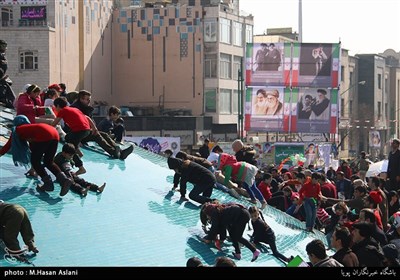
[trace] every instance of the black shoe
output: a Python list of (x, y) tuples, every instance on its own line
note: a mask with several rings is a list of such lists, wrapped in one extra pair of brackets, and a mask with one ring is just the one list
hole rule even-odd
[(54, 190), (54, 187), (46, 187), (45, 184), (39, 185), (38, 183), (36, 189), (39, 192), (50, 192)]
[(124, 150), (121, 150), (120, 154), (120, 158), (121, 160), (125, 160), (133, 151), (134, 150), (134, 146), (132, 145), (129, 146), (129, 147)]

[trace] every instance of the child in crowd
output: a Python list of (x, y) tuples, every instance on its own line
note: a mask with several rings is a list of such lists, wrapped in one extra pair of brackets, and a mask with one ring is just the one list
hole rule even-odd
[(252, 238), (255, 244), (262, 242), (269, 245), (275, 257), (286, 262), (290, 262), (294, 257), (288, 258), (281, 254), (277, 249), (276, 244), (276, 240), (274, 232), (270, 226), (266, 222), (261, 212), (254, 206), (249, 207), (249, 212), (251, 216), (251, 222), (253, 227), (253, 231)]
[(256, 260), (260, 254), (260, 251), (256, 247), (243, 237), (243, 233), (247, 224), (250, 219), (250, 213), (245, 207), (239, 204), (232, 204), (207, 203), (202, 206), (200, 213), (200, 217), (207, 216), (207, 220), (211, 220), (211, 226), (210, 230), (203, 240), (206, 243), (216, 240), (217, 234), (221, 234), (227, 230), (232, 241), (235, 251), (233, 255), (236, 259), (241, 260), (241, 252), (239, 242), (253, 252), (252, 262)]
[(98, 185), (88, 182), (78, 176), (80, 174), (82, 174), (79, 169), (75, 174), (72, 167), (74, 164), (72, 160), (73, 157), (76, 152), (74, 145), (69, 143), (63, 145), (62, 152), (60, 152), (56, 155), (54, 161), (60, 168), (64, 173), (72, 179), (73, 183), (71, 186), (72, 191), (79, 194), (84, 198), (87, 194), (88, 190), (90, 190), (98, 193), (102, 193), (106, 185), (106, 183), (99, 187)]
[(222, 171), (225, 177), (225, 186), (232, 177), (236, 182), (241, 182), (243, 187), (245, 188), (249, 195), (253, 204), (257, 203), (256, 198), (261, 202), (261, 209), (264, 209), (267, 205), (267, 203), (259, 189), (256, 186), (255, 181), (255, 177), (258, 170), (257, 167), (246, 162), (237, 162), (236, 157), (225, 153), (221, 153), (218, 160), (217, 168)]
[(214, 185), (216, 181), (214, 174), (211, 171), (197, 163), (187, 160), (183, 161), (177, 158), (169, 157), (167, 161), (169, 169), (173, 170), (180, 175), (180, 192), (182, 201), (187, 201), (186, 194), (186, 183), (188, 182), (193, 184), (193, 188), (189, 194), (189, 198), (201, 204), (212, 201), (210, 197), (212, 193)]
[(119, 116), (121, 115), (121, 111), (118, 107), (114, 106), (111, 106), (108, 111), (108, 115), (107, 118), (103, 119), (97, 126), (98, 130), (108, 134), (113, 136), (112, 137), (115, 141), (120, 143), (122, 140), (125, 131), (124, 124), (123, 126), (124, 120)]

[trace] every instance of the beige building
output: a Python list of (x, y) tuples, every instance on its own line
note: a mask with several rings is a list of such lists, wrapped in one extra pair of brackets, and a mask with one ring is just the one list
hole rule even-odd
[[(214, 124), (229, 126), (228, 131), (235, 135), (238, 116), (238, 71), (245, 52), (245, 42), (252, 42), (253, 28), (253, 18), (239, 11), (239, 0), (230, 0), (132, 1), (119, 0), (115, 1), (92, 0), (50, 1), (7, 0), (0, 2), (1, 16), (0, 38), (5, 39), (9, 44), (7, 55), (10, 64), (8, 73), (14, 81), (14, 90), (19, 91), (26, 83), (36, 83), (42, 87), (55, 83), (65, 82), (69, 91), (83, 89), (93, 92), (92, 102), (103, 101), (112, 104), (129, 107), (136, 115), (187, 115), (211, 117)], [(205, 134), (211, 133), (210, 125)], [(224, 133), (222, 128), (215, 133)]]
[[(1, 15), (0, 38), (8, 42), (7, 58), (9, 65), (8, 73), (14, 83), (13, 87), (16, 92), (20, 91), (26, 83), (35, 83), (42, 87), (55, 83), (65, 82), (69, 90), (84, 88), (94, 91), (98, 88), (102, 88), (98, 93), (102, 100), (107, 96), (111, 96), (110, 87), (104, 86), (111, 84), (111, 70), (103, 65), (110, 65), (111, 51), (111, 29), (109, 24), (112, 14), (112, 0), (99, 0), (85, 1), (37, 0), (33, 1), (23, 0), (5, 0), (0, 2)], [(97, 87), (101, 80), (104, 84)]]

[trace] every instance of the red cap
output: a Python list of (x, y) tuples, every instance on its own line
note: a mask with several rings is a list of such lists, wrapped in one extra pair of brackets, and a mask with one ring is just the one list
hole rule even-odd
[(376, 191), (371, 191), (369, 194), (369, 195), (371, 198), (376, 204), (380, 204), (383, 200), (382, 196), (381, 196), (380, 192)]
[(52, 84), (48, 86), (48, 89), (53, 89), (59, 92), (63, 91), (62, 90), (61, 87), (57, 84)]

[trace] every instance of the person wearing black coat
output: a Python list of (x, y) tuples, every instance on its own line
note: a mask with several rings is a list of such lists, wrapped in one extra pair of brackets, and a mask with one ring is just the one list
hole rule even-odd
[(250, 214), (248, 210), (241, 205), (232, 203), (230, 204), (208, 203), (202, 206), (200, 216), (205, 215), (211, 222), (211, 227), (207, 235), (203, 240), (207, 243), (217, 238), (217, 235), (226, 230), (228, 230), (232, 243), (235, 249), (233, 256), (240, 261), (241, 257), (241, 252), (239, 242), (253, 252), (253, 257), (251, 261), (255, 261), (261, 253), (256, 247), (243, 237), (243, 233), (247, 224), (250, 219)]
[(371, 237), (372, 231), (373, 229), (371, 224), (364, 222), (361, 222), (353, 224), (353, 231), (352, 233), (354, 245), (351, 248), (358, 258), (360, 267), (382, 267), (383, 265), (384, 255), (381, 247), (377, 241)]
[(216, 179), (214, 175), (211, 171), (204, 167), (194, 162), (187, 160), (183, 161), (180, 159), (170, 157), (167, 162), (169, 169), (172, 169), (181, 176), (180, 188), (181, 198), (185, 198), (186, 192), (186, 182), (192, 183), (194, 187), (189, 194), (189, 198), (201, 204), (212, 201), (211, 196)]

